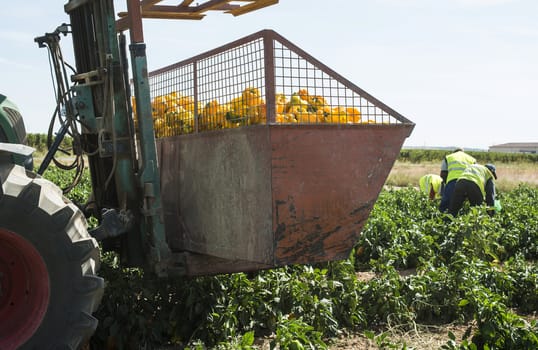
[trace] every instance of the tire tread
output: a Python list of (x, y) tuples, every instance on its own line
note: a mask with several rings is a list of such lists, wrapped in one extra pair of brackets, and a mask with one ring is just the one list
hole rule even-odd
[[(71, 290), (60, 291), (70, 297), (64, 300), (72, 300), (69, 305), (55, 305), (50, 307), (61, 308), (64, 312), (63, 320), (54, 320), (65, 325), (67, 327), (58, 334), (50, 334), (40, 328), (49, 329), (48, 325), (43, 325), (46, 321), (47, 317), (27, 343), (23, 345), (20, 349), (36, 349), (45, 344), (50, 344), (51, 349), (63, 348), (68, 349), (77, 349), (87, 342), (96, 329), (98, 321), (90, 314), (96, 310), (102, 298), (104, 287), (104, 280), (96, 274), (100, 264), (98, 243), (87, 233), (87, 226), (85, 218), (77, 207), (65, 198), (59, 188), (49, 181), (33, 174), (26, 172), (21, 166), (9, 164), (0, 164), (0, 201), (2, 207), (6, 209), (0, 222), (0, 226), (4, 225), (14, 231), (18, 228), (23, 227), (34, 230), (38, 227), (41, 239), (55, 240), (55, 244), (61, 246), (55, 251), (64, 252), (56, 255), (63, 264), (71, 266), (75, 265), (79, 266), (78, 272), (71, 277), (71, 281), (65, 281), (67, 285), (72, 285)], [(21, 221), (32, 221), (33, 217), (44, 219), (48, 224), (25, 223)], [(20, 218), (16, 220), (9, 216), (20, 213)], [(76, 315), (74, 319), (67, 314)]]

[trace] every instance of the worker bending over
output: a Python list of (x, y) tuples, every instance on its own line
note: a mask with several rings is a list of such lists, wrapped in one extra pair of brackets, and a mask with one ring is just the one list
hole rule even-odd
[(478, 164), (473, 164), (466, 168), (456, 182), (448, 210), (451, 215), (456, 216), (462, 207), (465, 200), (468, 199), (471, 206), (477, 206), (482, 204), (485, 200), (488, 207), (488, 213), (491, 217), (495, 211), (494, 207), (495, 203), (495, 189), (494, 178), (497, 179), (496, 170), (495, 166), (491, 164), (482, 165)]
[(440, 205), (440, 209), (443, 213), (448, 209), (456, 181), (467, 167), (468, 166), (476, 163), (476, 159), (464, 152), (462, 148), (458, 148), (452, 153), (446, 156), (442, 161), (440, 175), (443, 180), (442, 196)]
[(430, 200), (441, 197), (441, 189), (443, 180), (440, 175), (432, 174), (426, 174), (419, 179), (419, 186), (421, 191), (428, 196)]

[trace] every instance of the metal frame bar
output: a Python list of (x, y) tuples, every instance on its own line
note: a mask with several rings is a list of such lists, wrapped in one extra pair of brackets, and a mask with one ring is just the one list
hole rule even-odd
[(190, 6), (195, 0), (183, 0), (177, 6), (169, 5), (158, 5), (163, 0), (127, 0), (130, 5), (127, 12), (122, 12), (118, 13), (119, 18), (116, 22), (116, 31), (123, 31), (129, 29), (143, 18), (164, 19), (200, 20), (204, 18), (207, 11), (222, 11), (237, 16), (263, 8), (272, 5), (277, 4), (280, 0), (239, 0), (247, 4), (242, 5), (236, 4), (231, 4), (231, 2), (239, 2), (236, 0), (207, 0), (194, 6)]

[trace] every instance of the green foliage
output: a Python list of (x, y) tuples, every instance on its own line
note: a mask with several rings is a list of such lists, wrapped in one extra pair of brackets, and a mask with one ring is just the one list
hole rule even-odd
[(512, 282), (510, 292), (511, 290), (511, 300), (512, 306), (518, 308), (521, 312), (528, 313), (536, 312), (538, 309), (538, 289), (536, 288), (538, 285), (538, 264), (525, 260), (522, 255), (517, 255), (505, 263), (503, 267), (506, 278)]
[[(389, 315), (397, 314), (396, 322), (464, 322), (474, 320), (479, 328), (472, 337), (458, 345), (450, 339), (446, 348), (479, 349), (529, 349), (538, 347), (535, 323), (529, 322), (514, 312), (532, 313), (537, 311), (536, 299), (537, 281), (535, 258), (537, 189), (521, 186), (514, 191), (504, 195), (505, 210), (492, 218), (488, 216), (484, 207), (466, 208), (463, 214), (456, 218), (439, 213), (435, 204), (408, 189), (382, 193), (357, 245), (356, 267), (363, 269), (367, 268), (381, 270), (381, 275), (370, 283), (370, 288), (382, 286), (382, 299), (369, 299), (368, 310), (375, 309), (376, 322), (395, 322)], [(415, 268), (417, 273), (408, 277), (399, 277), (389, 266), (400, 268)], [(402, 202), (406, 198), (415, 205), (409, 206)], [(407, 259), (411, 253), (417, 254), (414, 260)], [(527, 221), (529, 225), (516, 222), (523, 219)], [(426, 242), (430, 242), (429, 249), (424, 248)]]
[[(465, 152), (476, 158), (478, 163), (482, 163), (483, 164), (491, 162), (496, 163), (531, 163), (535, 164), (538, 163), (538, 154), (522, 153), (505, 153), (497, 152), (475, 151), (467, 151)], [(433, 161), (437, 162), (442, 159), (448, 154), (454, 151), (449, 149), (445, 150), (407, 149), (401, 149), (398, 161), (416, 163), (431, 162)]]
[(472, 304), (475, 305), (475, 319), (477, 323), (478, 330), (472, 338), (472, 344), (475, 344), (478, 348), (499, 349), (536, 349), (538, 345), (538, 328), (536, 321), (528, 322), (508, 309), (499, 296), (483, 286), (477, 285), (469, 291), (467, 296)]
[(380, 263), (393, 266), (397, 268), (412, 268), (417, 266), (418, 261), (422, 258), (430, 256), (434, 253), (432, 250), (433, 236), (422, 229), (417, 225), (422, 224), (438, 226), (436, 231), (435, 227), (430, 227), (434, 233), (439, 230), (444, 230), (444, 222), (440, 219), (441, 215), (433, 202), (426, 200), (423, 194), (411, 188), (405, 188), (401, 190), (385, 191), (381, 193), (357, 244), (356, 264), (358, 269), (366, 263), (365, 268), (371, 268), (368, 264), (371, 258), (376, 260)]
[(46, 134), (32, 133), (28, 133), (27, 136), (27, 142), (28, 146), (35, 148), (37, 152), (45, 152), (47, 149), (47, 136)]
[(503, 214), (501, 217), (501, 223), (503, 229), (502, 245), (506, 251), (507, 255), (512, 256), (520, 251), (527, 259), (538, 260), (538, 205), (538, 191), (528, 186), (520, 186), (512, 191), (503, 195), (501, 199), (503, 202)]
[[(186, 279), (162, 279), (138, 269), (121, 268), (116, 255), (109, 253), (104, 255), (100, 274), (108, 281), (104, 298), (96, 314), (101, 322), (91, 342), (93, 348), (122, 349), (163, 346), (183, 346), (189, 349), (256, 349), (255, 338), (270, 335), (272, 348), (319, 349), (327, 348), (327, 342), (345, 329), (369, 334), (379, 347), (395, 349), (399, 346), (391, 342), (386, 332), (374, 333), (395, 325), (412, 328), (415, 323), (438, 324), (458, 322), (475, 324), (464, 339), (458, 340), (452, 335), (442, 349), (538, 349), (538, 326), (524, 317), (538, 311), (538, 198), (538, 189), (519, 185), (515, 190), (500, 194), (504, 210), (491, 218), (484, 207), (464, 207), (457, 218), (438, 212), (438, 202), (428, 200), (424, 195), (412, 188), (382, 191), (354, 250), (348, 260), (310, 266), (293, 266), (247, 274), (242, 273)], [(76, 201), (84, 202), (89, 192), (89, 180), (86, 174), (81, 186), (69, 195)], [(45, 175), (56, 183), (69, 182), (69, 174), (50, 168)], [(369, 280), (357, 279), (356, 274), (361, 271), (373, 272), (376, 276)]]
[(406, 301), (406, 295), (403, 293), (405, 281), (399, 278), (397, 271), (391, 265), (381, 265), (377, 267), (381, 269), (378, 276), (367, 283), (361, 290), (361, 299), (369, 322), (369, 326), (378, 326), (384, 324), (399, 324), (397, 325), (407, 324), (413, 321), (414, 315), (410, 306)]
[[(51, 164), (44, 173), (43, 177), (53, 182), (61, 188), (65, 188), (71, 184), (75, 175), (75, 171), (69, 171), (63, 170)], [(91, 192), (91, 180), (88, 171), (84, 172), (81, 180), (78, 185), (71, 190), (67, 195), (70, 200), (78, 204), (83, 204), (87, 201), (88, 197)]]
[(328, 349), (327, 345), (323, 341), (321, 332), (315, 330), (315, 327), (311, 326), (300, 318), (298, 319), (292, 317), (286, 316), (279, 320), (279, 327), (277, 328), (276, 335), (270, 346), (271, 350), (277, 348), (277, 344), (280, 348), (294, 350), (313, 349), (311, 350), (320, 349)]
[(209, 346), (221, 346), (239, 339), (249, 332), (276, 334), (273, 343), (281, 345), (299, 341), (306, 348), (316, 349), (325, 347), (322, 337), (338, 335), (341, 323), (351, 326), (364, 322), (364, 316), (358, 308), (359, 302), (355, 289), (349, 291), (344, 288), (345, 283), (358, 283), (348, 275), (343, 283), (332, 279), (329, 275), (337, 276), (342, 268), (317, 269), (309, 266), (300, 266), (264, 271), (250, 277), (242, 273), (192, 279), (164, 279), (155, 277), (136, 269), (122, 269), (117, 263), (117, 258), (110, 253), (105, 256), (101, 273), (109, 283), (102, 303), (97, 312), (97, 317), (104, 321), (91, 341), (99, 348), (112, 341), (119, 349), (129, 348), (131, 344), (188, 344), (196, 349), (196, 344), (205, 344)]
[[(48, 148), (47, 144), (48, 140), (47, 138), (47, 134), (37, 133), (27, 133), (27, 142), (28, 146), (35, 148), (38, 153), (43, 153), (47, 152)], [(66, 149), (72, 149), (72, 137), (66, 136), (62, 142), (59, 148)]]

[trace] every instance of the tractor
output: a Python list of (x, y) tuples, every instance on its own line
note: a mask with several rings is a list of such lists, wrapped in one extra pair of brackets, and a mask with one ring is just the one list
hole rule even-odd
[[(48, 151), (35, 169), (21, 113), (15, 104), (0, 94), (0, 324), (0, 349), (78, 349), (90, 339), (98, 324), (93, 315), (104, 293), (105, 281), (98, 275), (101, 251), (117, 251), (123, 266), (139, 267), (164, 278), (185, 277), (263, 270), (293, 264), (307, 264), (348, 258), (404, 142), (414, 127), (413, 123), (276, 32), (264, 30), (155, 71), (148, 72), (142, 18), (200, 20), (210, 11), (219, 11), (238, 16), (276, 4), (279, 0), (210, 0), (198, 2), (183, 0), (174, 5), (156, 0), (127, 0), (127, 11), (116, 13), (113, 0), (69, 0), (63, 8), (71, 20), (34, 39), (38, 47), (47, 49), (52, 68), (56, 105), (48, 133)], [(75, 187), (84, 170), (90, 173), (92, 194), (86, 203), (74, 203), (65, 198), (65, 192)], [(73, 184), (63, 189), (41, 177), (51, 164), (73, 173)], [(66, 62), (59, 43), (64, 36), (71, 36), (74, 64)], [(96, 218), (97, 225), (88, 230), (87, 218)], [(69, 151), (62, 146), (65, 139), (71, 139)], [(68, 163), (60, 155), (68, 152)]]

